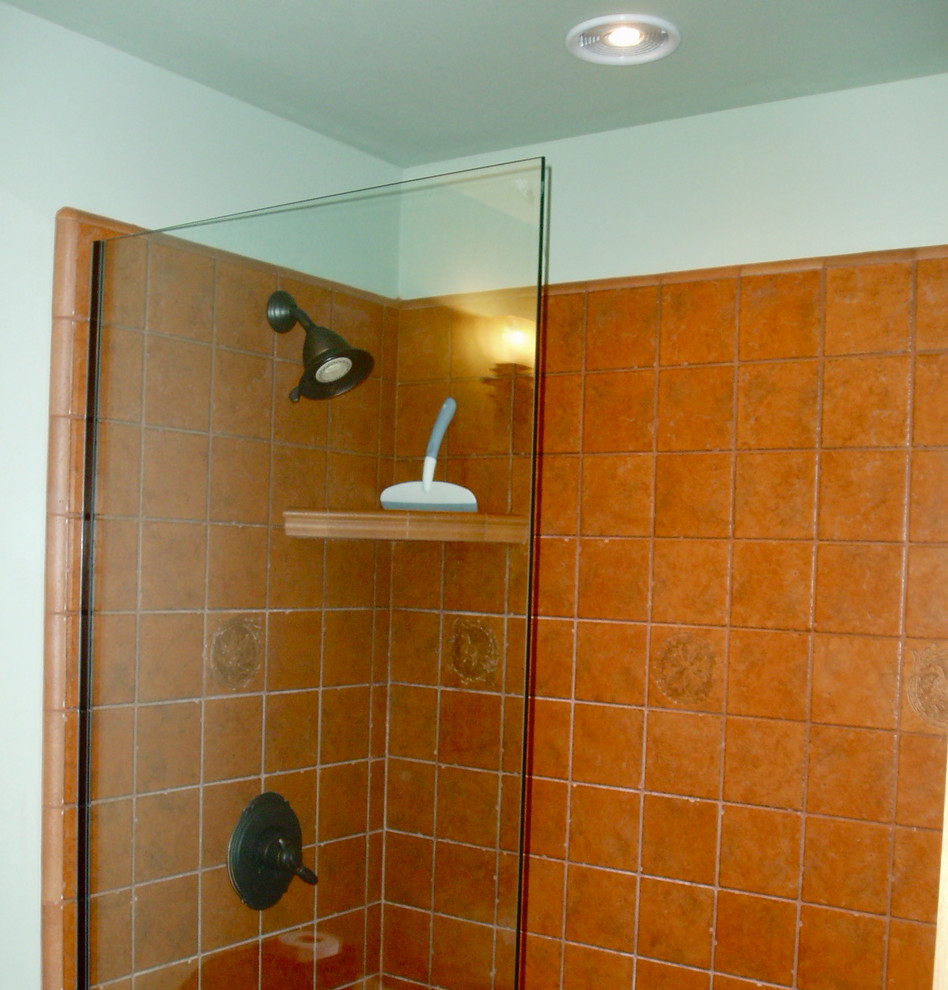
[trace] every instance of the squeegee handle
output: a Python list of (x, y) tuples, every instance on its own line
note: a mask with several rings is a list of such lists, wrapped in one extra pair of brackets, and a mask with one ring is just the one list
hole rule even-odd
[(422, 480), (424, 492), (430, 490), (434, 475), (438, 455), (444, 435), (456, 411), (457, 403), (452, 397), (447, 397), (441, 407), (433, 425), (427, 446), (423, 468)]

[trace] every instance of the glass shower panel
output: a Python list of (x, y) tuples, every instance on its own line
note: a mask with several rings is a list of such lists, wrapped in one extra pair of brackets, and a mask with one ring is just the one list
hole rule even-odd
[[(391, 186), (100, 243), (97, 262), (98, 317), (92, 330), (86, 472), (80, 803), (80, 986), (180, 990), (365, 987), (510, 988), (516, 986), (524, 710), (527, 657), (534, 420), (534, 361), (541, 261), (543, 162), (536, 160)], [(409, 530), (393, 531), (378, 496), (390, 484), (420, 482), (429, 431), (446, 397), (458, 405), (438, 453), (435, 479), (473, 492), (477, 513), (412, 512)]]

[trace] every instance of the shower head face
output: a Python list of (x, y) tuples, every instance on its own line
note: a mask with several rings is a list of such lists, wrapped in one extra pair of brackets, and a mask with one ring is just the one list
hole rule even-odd
[(307, 330), (303, 356), (304, 372), (297, 387), (290, 394), (290, 398), (296, 402), (301, 396), (311, 399), (333, 398), (357, 386), (369, 376), (374, 366), (374, 359), (367, 351), (351, 347), (337, 334), (326, 328), (317, 327)]
[(275, 332), (286, 333), (299, 323), (304, 327), (306, 334), (303, 350), (304, 372), (299, 383), (290, 393), (290, 399), (296, 403), (301, 396), (311, 399), (331, 398), (352, 389), (368, 377), (374, 366), (374, 359), (367, 351), (352, 347), (338, 334), (327, 328), (316, 325), (296, 304), (291, 295), (284, 291), (277, 291), (270, 296), (267, 306), (267, 319)]

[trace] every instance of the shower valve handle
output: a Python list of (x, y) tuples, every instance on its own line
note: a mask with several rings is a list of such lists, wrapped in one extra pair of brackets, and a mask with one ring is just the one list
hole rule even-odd
[(318, 881), (316, 874), (311, 870), (302, 864), (300, 864), (295, 871), (296, 876), (304, 882), (310, 885), (316, 885)]
[(306, 883), (312, 885), (317, 883), (317, 875), (302, 863), (301, 850), (284, 835), (280, 834), (275, 837), (267, 846), (263, 854), (263, 860), (266, 866), (282, 870), (293, 874)]

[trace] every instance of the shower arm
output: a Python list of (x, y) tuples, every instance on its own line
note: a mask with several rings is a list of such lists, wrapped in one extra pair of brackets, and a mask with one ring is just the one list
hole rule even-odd
[(307, 334), (322, 331), (329, 331), (329, 328), (318, 325), (309, 317), (307, 313), (298, 307), (292, 307), (290, 311), (297, 321), (303, 328)]

